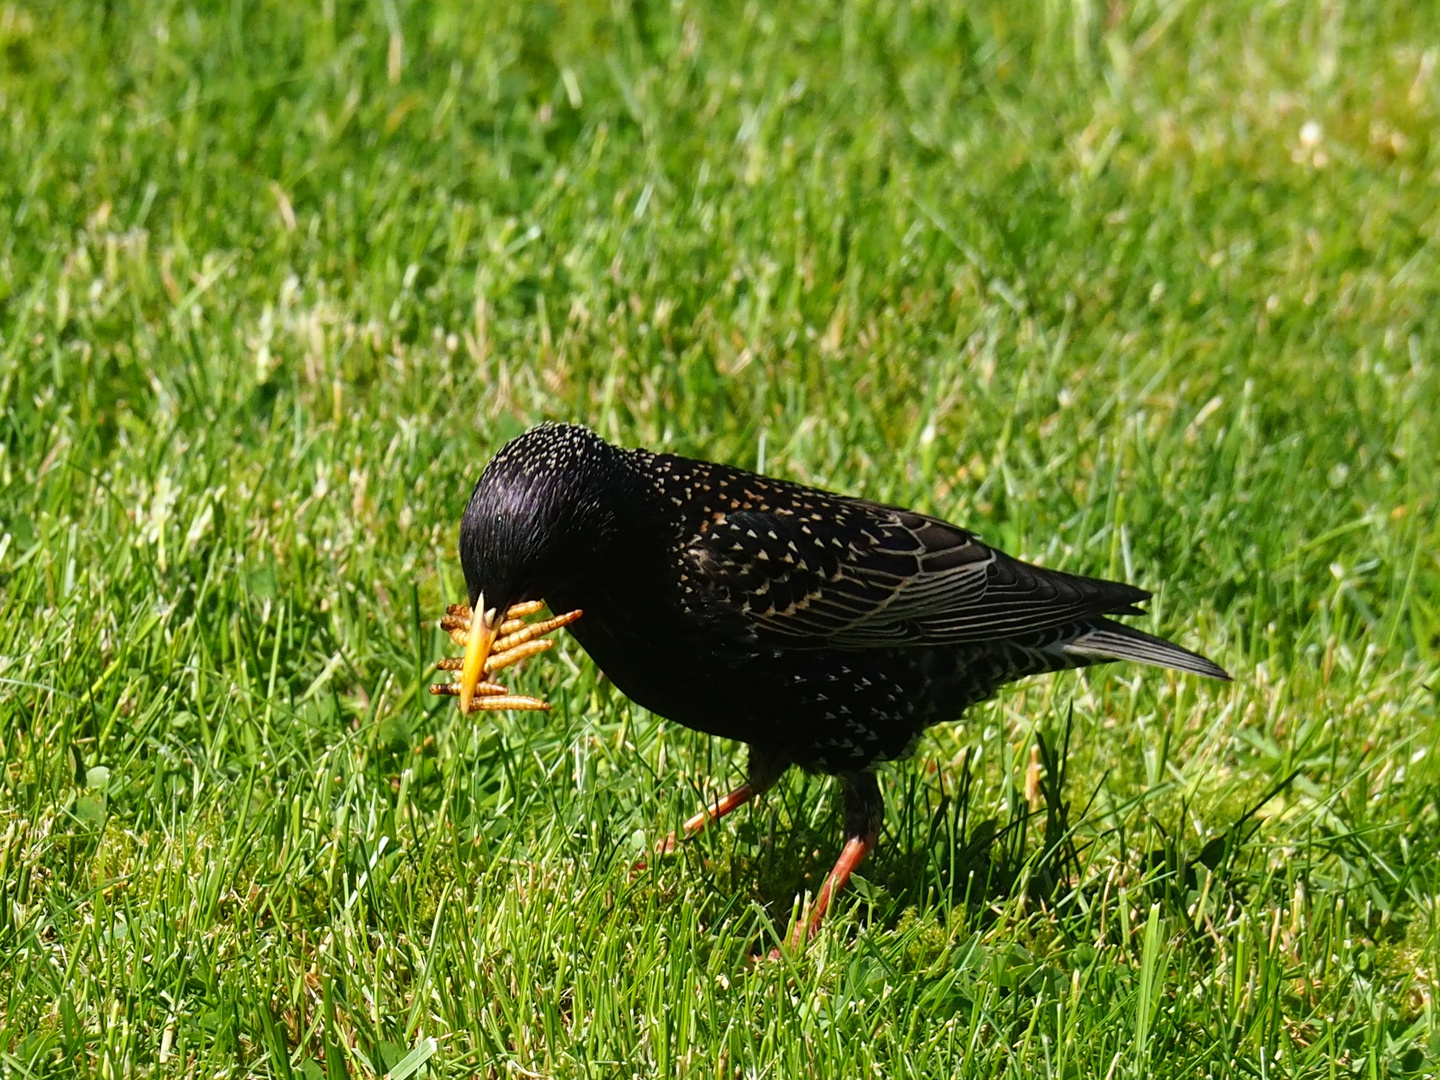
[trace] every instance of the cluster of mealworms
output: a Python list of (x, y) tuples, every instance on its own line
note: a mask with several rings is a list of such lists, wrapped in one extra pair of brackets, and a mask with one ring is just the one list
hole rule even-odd
[[(542, 636), (576, 621), (583, 613), (577, 610), (528, 624), (524, 620), (543, 609), (544, 603), (539, 600), (513, 605), (506, 612), (490, 654), (484, 664), (484, 674), (488, 675), (552, 648), (556, 640)], [(504, 686), (488, 681), (482, 681), (476, 685), (469, 712), (512, 710), (549, 711), (550, 705), (541, 699), (510, 693)], [(439, 624), (462, 649), (468, 644), (473, 615), (469, 605), (451, 604)], [(460, 692), (459, 677), (464, 662), (462, 656), (440, 660), (437, 666), (439, 670), (452, 672), (455, 682), (431, 685), (430, 692), (435, 695), (458, 696)]]

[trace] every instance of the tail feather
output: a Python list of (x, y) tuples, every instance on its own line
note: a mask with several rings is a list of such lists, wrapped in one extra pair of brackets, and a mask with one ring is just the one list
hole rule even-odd
[(1128, 660), (1227, 681), (1232, 678), (1225, 670), (1206, 658), (1163, 639), (1107, 619), (1096, 619), (1087, 630), (1078, 637), (1064, 644), (1063, 649), (1069, 654), (1099, 659)]

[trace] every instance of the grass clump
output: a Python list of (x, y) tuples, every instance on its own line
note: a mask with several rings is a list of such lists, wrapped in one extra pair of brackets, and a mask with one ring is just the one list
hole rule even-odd
[[(1401, 1076), (1440, 1070), (1437, 761), (1440, 342), (1440, 78), (1434, 5), (747, 4), (57, 4), (0, 4), (0, 881), (0, 1068), (10, 1075)], [(545, 417), (581, 420), (620, 441), (721, 459), (953, 517), (1032, 560), (1158, 587), (1152, 624), (1235, 671), (1231, 687), (1121, 667), (1028, 682), (925, 740), (915, 763), (888, 771), (886, 834), (851, 904), (802, 958), (754, 966), (834, 855), (838, 822), (820, 783), (795, 777), (738, 820), (633, 876), (634, 858), (740, 770), (736, 749), (661, 723), (615, 694), (571, 644), (526, 669), (516, 687), (554, 701), (553, 713), (463, 719), (424, 691), (447, 645), (434, 622), (464, 592), (453, 547), (468, 486), (500, 442)]]

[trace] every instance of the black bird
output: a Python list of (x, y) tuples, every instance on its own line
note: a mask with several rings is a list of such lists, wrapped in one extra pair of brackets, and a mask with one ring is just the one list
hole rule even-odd
[(653, 712), (701, 732), (745, 742), (749, 748), (748, 782), (685, 823), (687, 836), (769, 788), (790, 765), (840, 778), (847, 844), (818, 896), (808, 927), (812, 935), (834, 895), (875, 843), (884, 812), (875, 766), (907, 755), (927, 726), (956, 719), (1003, 684), (1029, 675), (1117, 660), (1131, 660), (1225, 680), (1227, 672), (1203, 657), (1108, 617), (1137, 614), (1150, 593), (1134, 586), (1038, 568), (985, 545), (973, 533), (933, 517), (698, 460), (611, 445), (583, 426), (545, 423), (510, 441), (484, 469), (462, 518), (459, 551), (474, 618), (458, 692), (467, 710), (500, 627), (512, 606), (543, 600), (556, 612), (584, 611), (570, 629), (590, 656), (624, 694)]

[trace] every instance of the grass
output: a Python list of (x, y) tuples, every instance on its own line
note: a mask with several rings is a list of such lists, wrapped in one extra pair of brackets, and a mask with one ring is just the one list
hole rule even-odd
[[(1440, 12), (1434, 4), (752, 3), (68, 3), (0, 2), (0, 1071), (9, 1076), (664, 1076), (1383, 1077), (1440, 1072), (1440, 765), (1440, 513)], [(793, 776), (761, 805), (636, 876), (634, 858), (744, 767), (740, 750), (659, 721), (614, 693), (571, 642), (517, 678), (555, 711), (465, 719), (427, 692), (443, 603), (463, 598), (454, 538), (469, 484), (502, 441), (542, 418), (580, 419), (622, 442), (712, 457), (945, 515), (1034, 560), (1156, 587), (1149, 626), (1217, 658), (1238, 676), (1226, 686), (1120, 666), (1028, 682), (926, 738), (913, 762), (886, 769), (886, 831), (851, 898), (805, 955), (756, 965), (839, 847), (837, 811), (822, 781)]]

